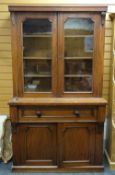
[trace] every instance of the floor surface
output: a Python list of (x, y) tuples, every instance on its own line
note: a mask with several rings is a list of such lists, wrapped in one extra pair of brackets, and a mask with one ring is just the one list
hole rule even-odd
[(107, 163), (105, 163), (105, 171), (101, 173), (95, 173), (97, 172), (93, 173), (14, 173), (13, 171), (13, 174), (11, 170), (12, 162), (11, 162), (7, 164), (2, 163), (4, 162), (0, 162), (0, 175), (37, 175), (35, 174), (40, 175), (115, 175), (115, 171), (110, 170), (107, 165)]

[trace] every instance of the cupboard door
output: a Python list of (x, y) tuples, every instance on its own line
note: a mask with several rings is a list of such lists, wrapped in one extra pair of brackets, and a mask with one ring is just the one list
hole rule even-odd
[[(59, 54), (59, 82), (61, 79), (61, 83), (57, 83), (59, 84), (60, 93), (60, 96), (76, 95), (79, 96), (92, 96), (99, 95), (101, 91), (102, 79), (102, 72), (100, 72), (100, 68), (99, 68), (102, 63), (102, 57), (99, 47), (103, 47), (104, 46), (100, 46), (100, 38), (99, 23), (102, 28), (100, 16), (92, 14), (80, 13), (75, 14), (73, 13), (62, 13), (59, 17), (59, 46), (58, 50)], [(100, 64), (98, 64), (99, 62), (100, 60)]]
[[(55, 124), (31, 124), (27, 125), (22, 125), (17, 127), (17, 134), (13, 134), (13, 138), (14, 154), (14, 165), (22, 164), (23, 165), (28, 165), (47, 166), (52, 166), (56, 165), (56, 128)], [(15, 151), (17, 155), (19, 156), (15, 157)]]
[(66, 124), (59, 124), (58, 131), (59, 150), (60, 153), (59, 158), (59, 165), (63, 167), (72, 167), (80, 165), (80, 166), (93, 164), (94, 163), (95, 143), (95, 126), (91, 126), (90, 124), (84, 124), (72, 123), (68, 123)]
[(17, 35), (19, 42), (17, 43), (18, 45), (18, 51), (17, 49), (18, 56), (18, 60), (17, 60), (19, 68), (19, 78), (18, 82), (19, 84), (19, 90), (20, 88), (19, 94), (23, 96), (34, 96), (39, 95), (39, 97), (42, 96), (51, 96), (56, 95), (57, 81), (57, 46), (56, 48), (57, 40), (57, 21), (56, 14), (54, 13), (25, 13), (27, 14), (22, 14), (18, 16), (17, 15), (18, 20), (17, 29)]

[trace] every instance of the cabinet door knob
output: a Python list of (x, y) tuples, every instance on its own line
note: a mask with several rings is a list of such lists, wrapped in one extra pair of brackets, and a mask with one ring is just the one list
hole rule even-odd
[(74, 113), (76, 117), (80, 117), (80, 112), (77, 110), (75, 110)]
[(39, 111), (36, 112), (37, 117), (41, 117), (42, 115), (43, 114)]

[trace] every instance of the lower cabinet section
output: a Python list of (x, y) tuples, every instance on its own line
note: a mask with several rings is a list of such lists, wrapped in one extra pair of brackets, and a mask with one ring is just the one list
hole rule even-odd
[[(13, 146), (14, 154), (13, 159), (14, 169), (18, 167), (19, 168), (25, 168), (29, 169), (33, 168), (52, 170), (50, 169), (56, 170), (71, 169), (75, 170), (76, 169), (80, 170), (95, 169), (102, 166), (102, 158), (103, 154), (102, 149), (103, 144), (102, 140), (103, 136), (103, 125), (99, 126), (95, 123), (51, 123), (23, 124), (12, 124), (13, 136)], [(99, 152), (99, 148), (101, 151)]]

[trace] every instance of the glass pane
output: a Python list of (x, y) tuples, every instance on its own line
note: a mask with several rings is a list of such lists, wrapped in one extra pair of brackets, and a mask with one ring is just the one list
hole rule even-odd
[(39, 77), (41, 75), (42, 77), (42, 75), (46, 76), (44, 75), (51, 76), (51, 60), (46, 60), (48, 59), (42, 60), (38, 59), (34, 60), (31, 59), (31, 60), (26, 59), (28, 60), (24, 60), (24, 71), (25, 75), (26, 75), (30, 76), (28, 75), (37, 76)]
[(67, 19), (67, 20), (64, 24), (65, 35), (86, 35), (84, 34), (88, 35), (92, 35), (94, 31), (94, 24), (91, 19), (86, 18), (88, 19), (83, 18), (85, 19), (79, 18), (80, 19), (73, 18), (75, 19), (71, 18), (69, 19)]
[(65, 87), (65, 91), (88, 91), (92, 91), (92, 75), (93, 57), (93, 40), (94, 28), (94, 24), (92, 20), (90, 19), (85, 19), (87, 18), (81, 19), (83, 18), (75, 19), (70, 18), (66, 20), (64, 24), (64, 70), (65, 76), (64, 74)]
[(87, 75), (92, 75), (92, 61), (91, 59), (87, 60), (81, 59), (83, 60), (72, 60), (68, 59), (70, 60), (65, 60), (65, 75), (77, 76), (84, 75), (84, 76)]
[(52, 88), (52, 84), (51, 80), (52, 74), (51, 70), (52, 66), (52, 26), (51, 22), (47, 19), (27, 19), (23, 24), (23, 47), (24, 67), (24, 90), (28, 92), (50, 92)]
[(24, 37), (23, 41), (24, 47), (24, 53), (23, 51), (24, 57), (42, 57), (51, 58), (51, 44), (52, 40), (51, 36), (47, 37), (46, 35), (46, 37), (41, 35), (42, 36), (38, 36), (34, 37), (33, 36), (29, 37)]
[(68, 77), (70, 78), (65, 77), (65, 91), (74, 91), (72, 92), (79, 91), (77, 92), (81, 91), (83, 92), (87, 91), (91, 91), (92, 87), (92, 77), (90, 76), (86, 77), (88, 76), (84, 77), (78, 77), (80, 78), (72, 77)]
[(44, 34), (42, 33), (49, 34), (50, 33), (52, 29), (51, 28), (51, 24), (48, 19), (27, 19), (23, 24), (23, 28), (24, 34), (41, 34), (39, 33)]
[(46, 92), (50, 91), (51, 87), (51, 78), (45, 77), (40, 78), (42, 77), (37, 78), (39, 77), (35, 78), (37, 77), (26, 77), (24, 78), (25, 84), (24, 90), (28, 92), (38, 92), (36, 91), (42, 92)]
[(93, 37), (87, 36), (83, 37), (77, 36), (79, 37), (75, 36), (77, 37), (69, 36), (71, 37), (65, 37), (65, 49), (64, 56), (67, 57), (92, 57), (93, 55)]

